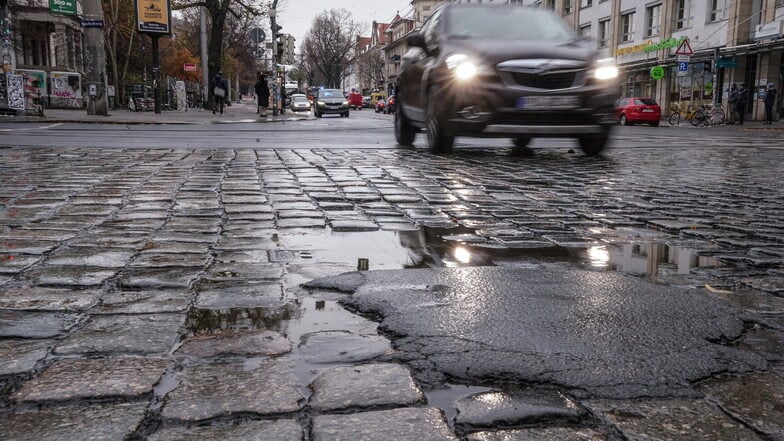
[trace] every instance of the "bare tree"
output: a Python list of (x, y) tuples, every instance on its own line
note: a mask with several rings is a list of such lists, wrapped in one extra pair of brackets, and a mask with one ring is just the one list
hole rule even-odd
[(383, 51), (379, 47), (375, 47), (357, 56), (356, 61), (360, 83), (364, 86), (372, 89), (383, 88), (385, 80), (384, 74), (385, 60)]
[(129, 65), (132, 59), (131, 54), (134, 47), (134, 41), (138, 38), (132, 3), (119, 0), (103, 0), (102, 5), (106, 24), (104, 30), (105, 36), (104, 40), (108, 58), (108, 64), (111, 71), (113, 83), (116, 87), (116, 95), (119, 103), (125, 103), (125, 86)]
[(321, 74), (327, 86), (333, 88), (339, 87), (344, 74), (350, 66), (355, 50), (355, 36), (360, 33), (361, 27), (352, 17), (351, 13), (345, 9), (334, 9), (322, 13), (314, 19), (311, 28), (303, 39), (302, 52), (303, 56), (316, 72)]

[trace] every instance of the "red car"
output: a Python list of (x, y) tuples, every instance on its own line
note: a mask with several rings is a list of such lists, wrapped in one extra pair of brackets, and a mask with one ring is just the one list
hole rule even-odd
[(615, 107), (616, 118), (621, 125), (632, 125), (636, 123), (645, 123), (655, 127), (658, 126), (661, 118), (661, 107), (651, 98), (632, 97), (630, 98), (622, 98), (617, 101)]
[(349, 104), (353, 110), (361, 110), (363, 106), (363, 96), (359, 93), (351, 92), (348, 97)]

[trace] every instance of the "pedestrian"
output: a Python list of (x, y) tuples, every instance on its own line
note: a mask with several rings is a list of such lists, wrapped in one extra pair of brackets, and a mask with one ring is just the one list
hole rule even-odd
[(766, 116), (766, 120), (763, 124), (772, 124), (773, 120), (773, 108), (776, 100), (777, 92), (775, 86), (775, 84), (771, 82), (768, 86), (764, 99), (765, 111)]
[(730, 87), (728, 99), (728, 119), (727, 124), (735, 124), (736, 119), (737, 105), (739, 94), (738, 88), (737, 84), (733, 82)]
[(743, 126), (749, 96), (749, 92), (746, 88), (743, 82), (739, 87), (739, 94), (736, 108), (738, 112), (738, 124)]
[(267, 109), (269, 105), (269, 87), (266, 75), (259, 72), (257, 75), (257, 81), (254, 87), (257, 98), (257, 113), (259, 113), (263, 116), (267, 116)]
[(228, 84), (225, 78), (223, 78), (222, 72), (219, 71), (213, 80), (212, 84), (214, 96), (214, 100), (213, 113), (214, 114), (218, 111), (223, 114), (224, 105), (226, 96), (228, 92)]

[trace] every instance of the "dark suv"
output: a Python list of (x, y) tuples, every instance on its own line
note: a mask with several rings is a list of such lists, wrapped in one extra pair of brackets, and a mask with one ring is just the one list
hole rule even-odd
[(584, 153), (593, 155), (602, 151), (607, 143), (614, 120), (614, 104), (618, 97), (617, 69), (612, 59), (599, 60), (595, 42), (580, 37), (560, 18), (545, 10), (512, 5), (446, 4), (433, 13), (421, 29), (407, 37), (411, 50), (405, 55), (397, 83), (398, 110), (395, 114), (395, 133), (398, 144), (411, 145), (418, 129), (425, 129), (429, 147), (436, 152), (449, 152), (452, 148), (455, 136), (498, 137), (512, 138), (516, 146), (522, 149), (535, 137), (577, 137)]

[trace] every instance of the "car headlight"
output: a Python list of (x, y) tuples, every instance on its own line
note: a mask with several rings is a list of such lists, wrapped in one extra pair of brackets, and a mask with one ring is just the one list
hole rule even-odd
[(349, 104), (349, 102), (348, 101), (344, 101), (342, 104), (345, 106)]
[(465, 81), (472, 79), (479, 73), (479, 68), (466, 54), (458, 53), (457, 54), (453, 54), (446, 58), (446, 64), (448, 69), (454, 71), (455, 75), (458, 80)]
[(596, 79), (603, 80), (608, 80), (613, 79), (618, 77), (619, 72), (618, 68), (615, 64), (615, 60), (612, 58), (604, 58), (596, 61), (595, 66), (593, 71), (593, 75)]
[(326, 105), (325, 102), (319, 101), (318, 100), (317, 105), (321, 106), (325, 106)]

